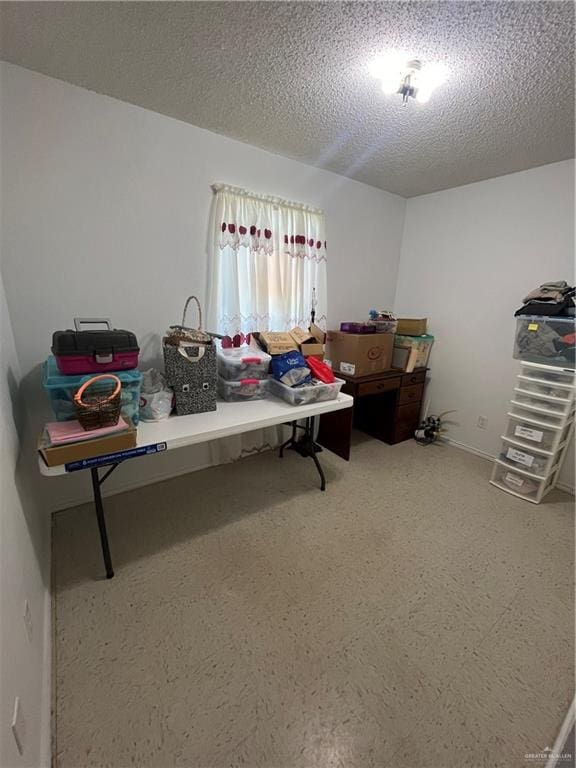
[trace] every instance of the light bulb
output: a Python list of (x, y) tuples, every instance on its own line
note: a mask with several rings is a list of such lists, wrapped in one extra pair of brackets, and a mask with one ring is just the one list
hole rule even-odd
[(432, 90), (428, 88), (427, 89), (419, 88), (417, 92), (415, 97), (418, 102), (423, 104), (428, 102), (432, 94)]
[(398, 93), (403, 84), (409, 85), (413, 90), (410, 95), (414, 95), (419, 104), (428, 102), (435, 88), (447, 80), (449, 72), (445, 65), (438, 63), (423, 63), (418, 59), (414, 59), (404, 52), (392, 51), (372, 61), (369, 67), (370, 74), (381, 81), (381, 88), (384, 94)]
[(369, 71), (372, 76), (381, 80), (383, 92), (388, 94), (397, 92), (401, 81), (403, 71), (405, 70), (408, 57), (405, 53), (397, 51), (392, 51), (375, 59), (369, 66)]
[(419, 83), (422, 88), (431, 92), (437, 87), (443, 84), (446, 80), (448, 76), (448, 70), (443, 64), (431, 63), (427, 63), (422, 69), (419, 74)]

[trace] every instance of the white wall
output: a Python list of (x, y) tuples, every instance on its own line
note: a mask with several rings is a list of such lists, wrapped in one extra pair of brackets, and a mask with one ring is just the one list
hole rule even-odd
[[(431, 414), (452, 408), (457, 410), (449, 430), (450, 439), (492, 455), (497, 451), (518, 366), (512, 355), (515, 324), (514, 313), (529, 290), (548, 280), (574, 281), (574, 161), (565, 161), (534, 169), (408, 200), (395, 308), (403, 316), (428, 316), (430, 332), (436, 337), (431, 360), (432, 377), (428, 392)], [(574, 453), (568, 456), (561, 478), (563, 484), (574, 485)], [(479, 414), (488, 417), (488, 429), (480, 430), (476, 425)]]
[[(20, 435), (24, 430), (26, 415), (19, 392), (20, 373), (2, 281), (0, 275), (0, 591), (2, 597), (0, 607), (0, 765), (4, 768), (15, 766), (48, 766), (50, 762), (50, 630), (49, 517), (41, 512), (30, 496), (30, 478), (23, 478), (17, 461), (20, 451)], [(15, 696), (20, 698), (23, 714), (26, 721), (26, 740), (22, 757), (18, 752), (10, 730)], [(29, 601), (32, 619), (32, 641), (28, 640), (23, 617), (25, 600)]]
[[(213, 181), (222, 181), (325, 208), (329, 253), (328, 293), (330, 323), (365, 315), (370, 306), (391, 306), (395, 289), (406, 200), (359, 183), (260, 150), (149, 111), (7, 64), (1, 64), (3, 152), (5, 283), (26, 393), (42, 408), (45, 400), (39, 385), (39, 366), (48, 354), (53, 330), (69, 327), (74, 316), (110, 316), (117, 327), (134, 329), (144, 349), (144, 359), (160, 360), (160, 334), (179, 318), (187, 294), (205, 294), (207, 221)], [(149, 480), (189, 469), (191, 465), (211, 463), (206, 447), (175, 452), (135, 467), (128, 465), (111, 480), (107, 490), (139, 483), (144, 473)], [(44, 498), (49, 506), (65, 506), (89, 497), (86, 477), (42, 481)]]

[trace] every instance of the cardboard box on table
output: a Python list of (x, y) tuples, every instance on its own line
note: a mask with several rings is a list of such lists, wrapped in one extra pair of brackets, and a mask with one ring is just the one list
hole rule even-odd
[(334, 373), (342, 373), (352, 376), (364, 376), (389, 370), (392, 366), (392, 360), (394, 341), (394, 335), (385, 333), (379, 334), (353, 334), (336, 331), (327, 331), (326, 359), (330, 361)]
[(298, 327), (291, 329), (290, 334), (298, 346), (299, 350), (304, 357), (310, 356), (314, 356), (320, 359), (324, 359), (324, 345), (326, 336), (325, 332), (316, 325), (312, 324), (308, 332), (303, 329)]
[(298, 345), (290, 333), (286, 332), (265, 331), (252, 334), (266, 352), (271, 355), (283, 354), (298, 349)]

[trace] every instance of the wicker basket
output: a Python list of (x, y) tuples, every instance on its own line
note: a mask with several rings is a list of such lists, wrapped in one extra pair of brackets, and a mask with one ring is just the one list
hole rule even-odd
[[(178, 347), (183, 342), (195, 344), (211, 342), (212, 338), (209, 334), (202, 329), (202, 312), (200, 302), (196, 296), (189, 296), (186, 302), (183, 313), (181, 325), (170, 326), (164, 339), (164, 343), (169, 345)], [(199, 318), (199, 324), (197, 329), (191, 328), (185, 325), (186, 316), (189, 304), (193, 299), (197, 306)]]
[[(100, 428), (112, 426), (118, 423), (121, 411), (121, 380), (113, 374), (103, 374), (91, 378), (82, 384), (74, 396), (74, 405), (77, 418), (82, 427), (87, 431), (95, 430)], [(92, 392), (86, 393), (88, 387), (92, 387)], [(109, 383), (103, 384), (104, 379)]]

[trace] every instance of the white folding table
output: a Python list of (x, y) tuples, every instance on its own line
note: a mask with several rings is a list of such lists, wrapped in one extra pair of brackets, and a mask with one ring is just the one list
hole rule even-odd
[[(152, 455), (170, 450), (223, 438), (275, 425), (286, 424), (292, 427), (291, 437), (280, 446), (280, 458), (287, 447), (293, 448), (302, 456), (312, 458), (320, 476), (321, 490), (325, 490), (325, 477), (316, 453), (318, 449), (314, 442), (315, 418), (323, 414), (353, 407), (352, 396), (340, 393), (337, 399), (300, 406), (294, 406), (275, 398), (238, 403), (218, 402), (216, 411), (186, 416), (173, 416), (162, 422), (138, 424), (137, 444), (134, 448), (49, 468), (40, 455), (39, 462), (40, 471), (44, 476), (53, 477), (88, 469), (91, 473), (95, 507), (107, 579), (114, 575), (110, 552), (101, 492), (101, 485), (123, 461), (146, 455)], [(99, 467), (109, 467), (102, 476), (99, 472)], [(299, 428), (303, 434), (297, 439)]]

